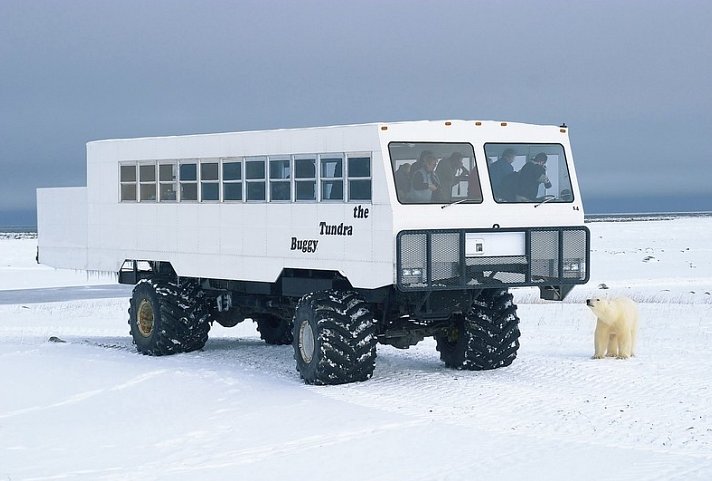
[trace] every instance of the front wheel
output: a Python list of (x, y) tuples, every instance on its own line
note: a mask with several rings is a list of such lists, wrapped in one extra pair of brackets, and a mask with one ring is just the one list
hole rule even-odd
[(306, 384), (331, 385), (362, 381), (371, 378), (375, 367), (376, 349), (376, 329), (371, 312), (367, 305), (355, 292), (330, 290), (306, 295), (298, 302), (293, 323), (293, 344), (298, 372)]
[(437, 347), (441, 358), (448, 367), (466, 370), (488, 370), (509, 366), (516, 357), (519, 346), (519, 319), (516, 314), (517, 307), (513, 302), (513, 295), (502, 288), (483, 291), (465, 315), (457, 318), (447, 333), (436, 337)]

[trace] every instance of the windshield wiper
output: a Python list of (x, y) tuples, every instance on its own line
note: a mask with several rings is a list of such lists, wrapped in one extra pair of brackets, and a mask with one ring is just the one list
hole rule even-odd
[(465, 198), (464, 198), (457, 201), (452, 202), (441, 206), (441, 209), (444, 209), (453, 205), (459, 204), (473, 199)]
[(534, 208), (536, 208), (544, 204), (557, 199), (556, 196), (553, 196), (549, 197), (535, 205)]

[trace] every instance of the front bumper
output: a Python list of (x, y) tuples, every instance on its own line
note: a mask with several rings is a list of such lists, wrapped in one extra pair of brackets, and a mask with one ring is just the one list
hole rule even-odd
[(586, 283), (589, 279), (590, 251), (590, 231), (585, 226), (571, 227), (552, 227), (492, 229), (412, 230), (400, 232), (397, 237), (397, 288), (407, 292), (418, 291), (465, 289), (501, 286), (569, 286)]

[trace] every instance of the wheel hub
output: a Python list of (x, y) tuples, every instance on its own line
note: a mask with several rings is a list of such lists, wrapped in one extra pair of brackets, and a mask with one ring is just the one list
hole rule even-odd
[(144, 337), (148, 337), (152, 334), (154, 327), (154, 316), (153, 307), (147, 299), (142, 299), (139, 305), (137, 315), (137, 327), (140, 334)]
[(310, 324), (306, 319), (300, 325), (298, 342), (300, 354), (305, 363), (309, 364), (312, 360), (315, 348), (315, 343), (314, 334)]

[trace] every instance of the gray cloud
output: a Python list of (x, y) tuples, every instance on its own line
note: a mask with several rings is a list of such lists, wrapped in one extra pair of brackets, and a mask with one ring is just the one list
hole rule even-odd
[(15, 210), (33, 210), (36, 186), (84, 185), (86, 141), (107, 138), (292, 127), (393, 120), (458, 118), (501, 119), (538, 123), (569, 123), (584, 198), (691, 195), (712, 199), (705, 168), (712, 155), (712, 145), (707, 139), (712, 128), (711, 64), (707, 50), (712, 43), (712, 11), (707, 2), (471, 2), (414, 2), (242, 1), (238, 2), (104, 1), (35, 2), (4, 0), (0, 5), (0, 213)]

